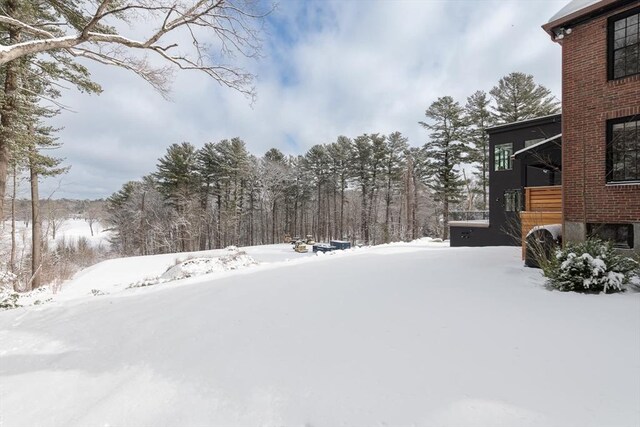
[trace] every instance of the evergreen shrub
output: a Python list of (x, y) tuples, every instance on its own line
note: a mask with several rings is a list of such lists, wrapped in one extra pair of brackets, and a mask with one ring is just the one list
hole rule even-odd
[(592, 238), (580, 243), (569, 244), (564, 248), (558, 249), (552, 258), (542, 266), (544, 274), (548, 280), (549, 288), (561, 291), (570, 291), (588, 293), (611, 293), (624, 291), (629, 283), (638, 275), (639, 262), (618, 253), (610, 242), (605, 242), (598, 239)]

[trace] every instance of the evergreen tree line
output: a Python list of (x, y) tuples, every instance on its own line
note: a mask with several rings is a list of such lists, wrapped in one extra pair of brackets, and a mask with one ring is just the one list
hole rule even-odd
[(208, 143), (199, 149), (187, 142), (172, 145), (158, 162), (156, 171), (138, 181), (127, 183), (107, 200), (108, 218), (114, 233), (113, 243), (123, 255), (138, 255), (211, 249), (234, 245), (255, 245), (281, 242), (285, 235), (304, 237), (309, 234), (318, 240), (343, 239), (370, 244), (413, 239), (425, 235), (448, 237), (448, 221), (451, 210), (486, 210), (488, 205), (489, 144), (486, 129), (491, 126), (556, 113), (560, 108), (548, 89), (534, 82), (533, 76), (516, 72), (503, 77), (489, 93), (478, 91), (468, 97), (464, 106), (449, 96), (438, 98), (425, 112), (425, 120), (419, 123), (428, 132), (428, 143), (414, 148), (400, 132), (364, 134), (352, 138), (340, 136), (330, 143), (314, 145), (303, 155), (287, 156), (274, 147), (260, 157), (248, 152), (245, 142), (238, 138)]

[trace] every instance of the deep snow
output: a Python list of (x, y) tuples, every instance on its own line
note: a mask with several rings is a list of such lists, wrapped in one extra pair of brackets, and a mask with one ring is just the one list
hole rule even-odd
[[(424, 240), (410, 244), (385, 245), (332, 255), (294, 257), (288, 262), (276, 259), (282, 245), (272, 246), (271, 263), (232, 272), (186, 279), (142, 289), (122, 290), (109, 295), (58, 300), (46, 305), (0, 312), (0, 426), (110, 426), (243, 425), (332, 426), (349, 425), (496, 426), (640, 426), (640, 294), (592, 295), (552, 292), (543, 288), (539, 271), (521, 267), (520, 248), (451, 248)], [(72, 285), (89, 289), (102, 277), (105, 283), (120, 270), (155, 275), (141, 259), (113, 260), (80, 275)], [(270, 253), (266, 246), (256, 252)]]

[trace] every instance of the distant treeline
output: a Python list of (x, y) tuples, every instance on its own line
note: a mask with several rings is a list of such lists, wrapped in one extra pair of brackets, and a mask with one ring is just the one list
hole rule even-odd
[(428, 132), (428, 143), (414, 148), (400, 132), (364, 134), (353, 138), (339, 135), (334, 142), (312, 146), (304, 155), (286, 156), (275, 147), (258, 157), (248, 152), (244, 141), (238, 138), (205, 144), (200, 150), (190, 143), (173, 144), (158, 162), (156, 171), (139, 181), (129, 182), (107, 200), (107, 219), (114, 232), (114, 245), (122, 254), (131, 255), (200, 250), (236, 245), (252, 245), (281, 242), (285, 234), (303, 236), (311, 233), (317, 240), (347, 239), (368, 244), (412, 239), (425, 235), (448, 237), (448, 217), (451, 210), (485, 210), (487, 205), (489, 158), (487, 128), (496, 124), (516, 121), (558, 112), (558, 104), (547, 89), (534, 83), (532, 75), (513, 73), (502, 79), (488, 94), (480, 90), (468, 97), (464, 106), (447, 96), (438, 99), (425, 111), (426, 121), (420, 123)]

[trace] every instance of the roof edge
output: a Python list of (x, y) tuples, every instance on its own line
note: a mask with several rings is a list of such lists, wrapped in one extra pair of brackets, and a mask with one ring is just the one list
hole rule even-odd
[(562, 113), (556, 113), (549, 115), (536, 117), (522, 120), (515, 122), (506, 123), (498, 125), (485, 129), (488, 134), (492, 133), (510, 130), (513, 128), (524, 127), (528, 125), (533, 124), (537, 122), (555, 122), (556, 118), (561, 120)]
[(537, 143), (524, 148), (515, 152), (514, 154), (510, 157), (515, 158), (519, 155), (535, 149), (547, 144), (548, 143), (556, 140), (562, 137), (562, 133), (560, 133)]
[(555, 40), (554, 29), (565, 26), (579, 24), (595, 18), (610, 11), (633, 3), (636, 0), (602, 0), (598, 2), (578, 10), (572, 13), (542, 25), (542, 28)]

